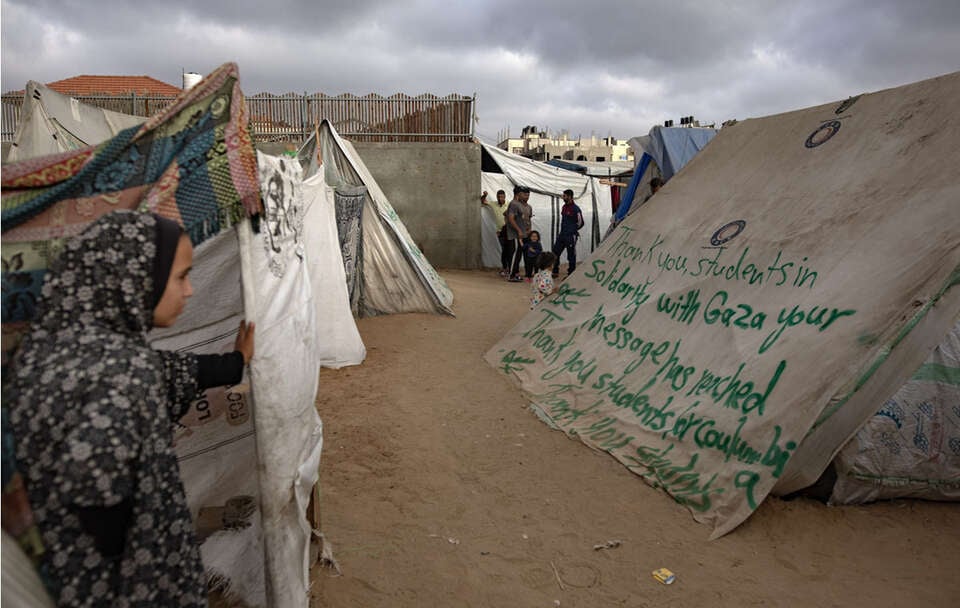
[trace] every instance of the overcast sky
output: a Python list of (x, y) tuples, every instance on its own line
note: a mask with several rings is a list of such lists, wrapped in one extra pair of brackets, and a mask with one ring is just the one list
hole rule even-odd
[(690, 114), (705, 123), (775, 114), (916, 81), (960, 70), (960, 0), (744, 0), (740, 1), (646, 0), (350, 0), (343, 3), (319, 0), (166, 0), (154, 3), (125, 0), (2, 0), (2, 91), (22, 89), (28, 80), (48, 82), (78, 75), (147, 75), (180, 87), (182, 70), (206, 74), (228, 60), (238, 63), (243, 93), (419, 93), (477, 95), (478, 135), (490, 143), (508, 127), (515, 136), (525, 124), (583, 135), (630, 137), (647, 133), (652, 125)]

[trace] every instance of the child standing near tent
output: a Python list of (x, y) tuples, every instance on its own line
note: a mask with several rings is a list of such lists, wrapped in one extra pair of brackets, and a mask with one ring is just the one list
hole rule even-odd
[(536, 260), (537, 273), (533, 278), (531, 289), (532, 288), (531, 310), (535, 308), (543, 299), (557, 291), (551, 272), (556, 256), (550, 252), (546, 252), (539, 254)]
[(525, 276), (527, 282), (531, 282), (535, 270), (540, 270), (537, 266), (537, 260), (539, 256), (543, 251), (542, 244), (540, 241), (540, 235), (538, 231), (534, 230), (529, 233), (527, 240), (523, 243), (524, 260)]

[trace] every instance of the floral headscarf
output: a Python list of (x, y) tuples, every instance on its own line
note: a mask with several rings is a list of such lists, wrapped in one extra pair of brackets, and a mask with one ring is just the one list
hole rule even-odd
[(68, 241), (61, 254), (48, 271), (41, 292), (42, 299), (33, 322), (34, 333), (41, 329), (52, 333), (75, 326), (91, 326), (95, 324), (126, 335), (143, 337), (152, 326), (152, 310), (148, 305), (153, 289), (152, 265), (156, 252), (154, 233), (156, 221), (152, 215), (118, 211), (105, 216), (90, 226), (77, 238)]

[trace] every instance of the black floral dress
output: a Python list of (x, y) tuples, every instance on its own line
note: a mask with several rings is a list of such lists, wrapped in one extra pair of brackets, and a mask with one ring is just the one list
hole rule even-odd
[(47, 272), (35, 321), (12, 363), (11, 384), (5, 392), (16, 443), (16, 453), (44, 546), (41, 564), (60, 606), (207, 606), (205, 577), (172, 443), (172, 423), (183, 414), (197, 391), (197, 358), (152, 350), (145, 339), (151, 326), (156, 220), (149, 214), (119, 211), (104, 216), (66, 244), (60, 257)]

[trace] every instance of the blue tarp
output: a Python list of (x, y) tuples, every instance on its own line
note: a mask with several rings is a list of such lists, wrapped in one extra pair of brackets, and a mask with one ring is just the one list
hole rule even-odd
[(639, 146), (642, 150), (642, 154), (635, 148), (635, 154), (638, 159), (638, 165), (627, 191), (615, 215), (614, 224), (619, 223), (629, 212), (641, 179), (652, 161), (659, 167), (663, 181), (667, 181), (684, 166), (711, 140), (716, 136), (717, 130), (710, 128), (671, 127), (654, 126), (650, 131), (648, 137), (642, 138)]
[(649, 154), (657, 164), (660, 169), (663, 180), (667, 181), (696, 155), (716, 134), (716, 129), (706, 128), (664, 127), (656, 126), (649, 131), (648, 149), (643, 150)]
[(620, 205), (618, 207), (615, 214), (614, 224), (618, 223), (626, 216), (630, 209), (640, 182), (648, 167), (652, 159), (650, 155), (645, 152), (642, 156)]

